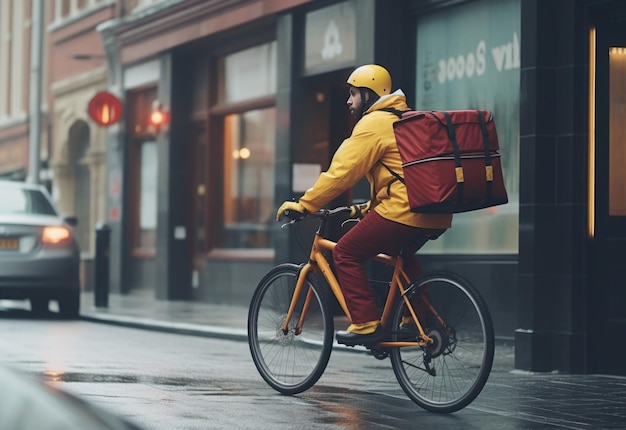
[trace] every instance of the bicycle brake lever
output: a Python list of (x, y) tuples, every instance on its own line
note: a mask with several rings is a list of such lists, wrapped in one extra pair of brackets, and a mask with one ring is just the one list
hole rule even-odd
[(349, 222), (359, 222), (359, 219), (352, 218), (348, 218), (341, 223), (341, 227), (343, 227)]

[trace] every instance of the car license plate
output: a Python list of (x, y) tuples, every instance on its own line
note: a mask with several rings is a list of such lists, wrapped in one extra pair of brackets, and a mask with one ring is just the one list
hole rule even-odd
[(16, 238), (0, 238), (0, 249), (17, 250), (19, 247), (19, 240)]

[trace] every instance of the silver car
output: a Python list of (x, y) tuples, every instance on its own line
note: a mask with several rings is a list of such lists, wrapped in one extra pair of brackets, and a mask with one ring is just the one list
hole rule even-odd
[(44, 187), (33, 184), (0, 180), (0, 299), (23, 300), (30, 300), (31, 310), (39, 314), (49, 312), (49, 300), (57, 300), (59, 307), (59, 312), (63, 317), (73, 318), (79, 315), (80, 295), (79, 266), (80, 259), (78, 247), (74, 237), (73, 227), (78, 223), (75, 217), (62, 217), (55, 207), (48, 192)]

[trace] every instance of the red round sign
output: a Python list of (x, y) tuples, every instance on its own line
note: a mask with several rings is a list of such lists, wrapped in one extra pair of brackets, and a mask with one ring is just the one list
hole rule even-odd
[(122, 103), (116, 96), (108, 92), (99, 92), (89, 101), (88, 110), (89, 116), (98, 124), (102, 126), (109, 126), (119, 121), (122, 114)]

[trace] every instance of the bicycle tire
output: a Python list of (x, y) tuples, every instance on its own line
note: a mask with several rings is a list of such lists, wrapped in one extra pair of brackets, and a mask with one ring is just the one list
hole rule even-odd
[[(312, 387), (320, 378), (328, 363), (333, 345), (334, 322), (330, 311), (327, 291), (320, 287), (313, 275), (308, 275), (305, 281), (305, 286), (295, 312), (291, 319), (287, 334), (283, 333), (282, 327), (292, 298), (300, 269), (297, 265), (286, 263), (271, 269), (260, 282), (253, 295), (248, 313), (248, 341), (253, 361), (262, 378), (273, 388), (283, 394), (288, 395), (298, 394)], [(301, 333), (296, 334), (295, 327), (300, 317), (304, 298), (310, 288), (315, 294), (308, 311)]]
[[(468, 281), (455, 274), (444, 272), (438, 272), (424, 275), (414, 282), (415, 287), (408, 294), (426, 334), (435, 339), (435, 344), (427, 347), (400, 347), (391, 349), (390, 358), (397, 380), (408, 397), (421, 407), (432, 412), (449, 413), (457, 411), (467, 406), (479, 395), (487, 381), (491, 371), (494, 355), (494, 333), (490, 314), (482, 296)], [(392, 322), (394, 328), (399, 326), (406, 307), (404, 300), (400, 300), (395, 306)], [(444, 328), (425, 305), (420, 305), (419, 296), (428, 298), (433, 307), (446, 323)], [(398, 341), (399, 331), (395, 331), (391, 338)]]

